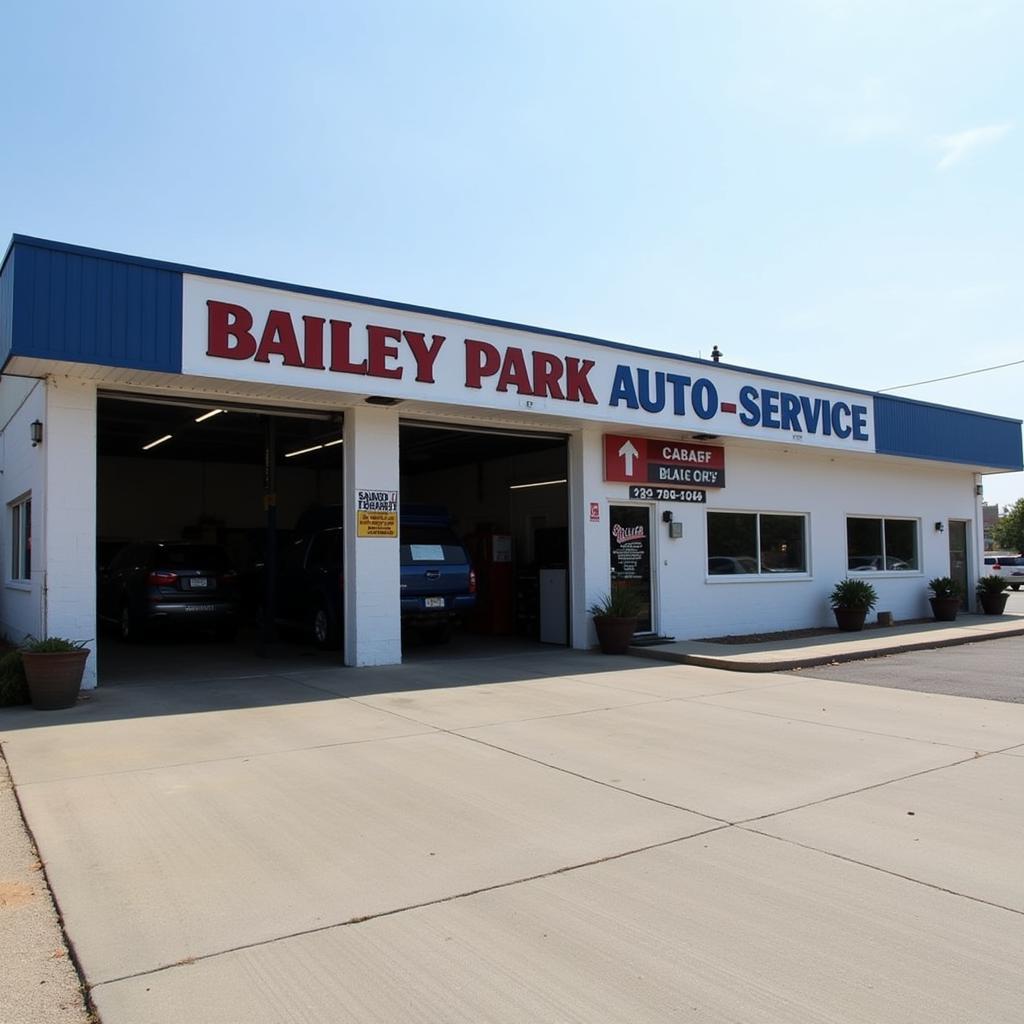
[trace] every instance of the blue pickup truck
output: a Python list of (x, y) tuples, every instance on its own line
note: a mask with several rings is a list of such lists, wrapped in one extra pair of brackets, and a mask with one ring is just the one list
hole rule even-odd
[[(400, 600), (403, 626), (415, 626), (427, 642), (444, 643), (450, 638), (452, 624), (476, 605), (476, 576), (465, 548), (452, 529), (446, 510), (431, 506), (402, 506), (400, 513)], [(319, 647), (339, 647), (343, 633), (343, 579), (342, 506), (327, 506), (311, 510), (301, 517), (294, 534), (280, 556), (277, 578), (275, 619), (279, 625), (309, 634)]]

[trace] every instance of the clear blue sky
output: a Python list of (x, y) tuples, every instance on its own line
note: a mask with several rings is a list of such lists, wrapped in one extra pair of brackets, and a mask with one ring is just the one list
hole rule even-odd
[[(874, 390), (1024, 358), (1024, 60), (1024, 5), (1016, 0), (780, 0), (776, 2), (572, 2), (226, 3), (33, 2), (6, 5), (0, 42), (3, 150), (0, 166), (0, 236), (20, 233), (553, 327), (703, 356), (717, 343), (731, 362)], [(898, 394), (1013, 416), (1024, 415), (1024, 365)], [(1024, 474), (987, 478), (986, 497), (1004, 504), (1024, 494)]]

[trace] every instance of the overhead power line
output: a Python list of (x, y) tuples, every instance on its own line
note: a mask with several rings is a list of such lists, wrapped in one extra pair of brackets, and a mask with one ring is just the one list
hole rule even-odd
[(1005, 363), (922, 381), (880, 389), (878, 389), (879, 393), (887, 392), (955, 379), (1024, 364), (1024, 359)]

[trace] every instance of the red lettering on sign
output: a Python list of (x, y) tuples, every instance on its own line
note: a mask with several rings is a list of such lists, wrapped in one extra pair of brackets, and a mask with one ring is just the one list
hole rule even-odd
[(497, 386), (497, 391), (507, 391), (510, 385), (516, 387), (519, 394), (533, 395), (533, 393), (523, 351), (516, 347), (510, 347), (506, 352), (503, 362)]
[(387, 361), (398, 357), (399, 350), (397, 346), (387, 344), (388, 340), (401, 341), (401, 332), (395, 328), (367, 325), (368, 345), (368, 374), (372, 376), (394, 379), (401, 379), (403, 372), (402, 367), (388, 367)]
[(246, 308), (234, 304), (208, 300), (208, 342), (207, 355), (240, 360), (252, 358), (257, 348), (257, 343), (251, 332), (253, 321), (252, 315)]
[(467, 387), (480, 389), (482, 378), (492, 376), (500, 369), (501, 361), (497, 348), (489, 343), (470, 339), (465, 339), (466, 355), (466, 372), (465, 383)]
[(323, 358), (324, 326), (326, 322), (324, 318), (305, 315), (302, 318), (304, 326), (304, 354), (303, 365), (308, 368), (321, 370), (325, 368)]
[(558, 357), (544, 352), (535, 352), (533, 354), (533, 393), (539, 396), (547, 395), (556, 399), (561, 399), (565, 398), (561, 385), (561, 379), (563, 372), (563, 363)]
[(284, 365), (291, 366), (302, 366), (302, 361), (291, 315), (285, 311), (271, 310), (268, 316), (254, 360), (267, 363), (271, 354), (280, 356)]
[(591, 360), (580, 360), (575, 357), (568, 357), (566, 361), (567, 377), (566, 392), (569, 401), (582, 401), (587, 404), (597, 404), (597, 400), (588, 381), (587, 376), (596, 363)]
[(431, 345), (427, 344), (423, 333), (404, 331), (403, 334), (416, 361), (417, 367), (416, 381), (424, 383), (434, 383), (433, 366), (437, 356), (445, 340), (445, 336), (433, 335)]
[(367, 374), (367, 363), (365, 359), (357, 363), (352, 362), (350, 355), (350, 337), (351, 323), (332, 319), (330, 323), (331, 329), (331, 357), (330, 370), (334, 372), (358, 374), (363, 375)]

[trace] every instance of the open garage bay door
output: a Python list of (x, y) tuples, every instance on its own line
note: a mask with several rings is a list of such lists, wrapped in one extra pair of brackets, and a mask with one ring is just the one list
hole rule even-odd
[[(407, 596), (411, 588), (421, 587), (427, 596), (429, 581), (418, 577), (452, 570), (430, 563), (431, 549), (412, 544), (414, 515), (449, 524), (475, 574), (476, 596), (473, 606), (455, 616), (451, 653), (493, 650), (496, 636), (512, 651), (518, 642), (568, 643), (569, 585), (568, 447), (565, 435), (403, 420), (400, 430), (401, 497), (403, 508), (402, 569), (404, 618), (412, 619), (413, 603)], [(432, 640), (448, 639), (448, 631), (421, 629), (403, 629), (403, 656)]]
[[(342, 504), (342, 419), (340, 414), (233, 405), (122, 394), (101, 394), (98, 403), (97, 569), (102, 681), (167, 675), (178, 667), (187, 675), (244, 674), (247, 660), (265, 652), (279, 632), (294, 640), (293, 657), (309, 656), (315, 647), (312, 602), (291, 601), (283, 576), (297, 568), (298, 558), (293, 548), (298, 526), (315, 508)], [(332, 575), (316, 574), (330, 593), (330, 615), (341, 615), (340, 563)], [(337, 621), (327, 623), (325, 640), (336, 638)], [(291, 590), (306, 592), (299, 573)], [(303, 571), (308, 551), (302, 550)]]

